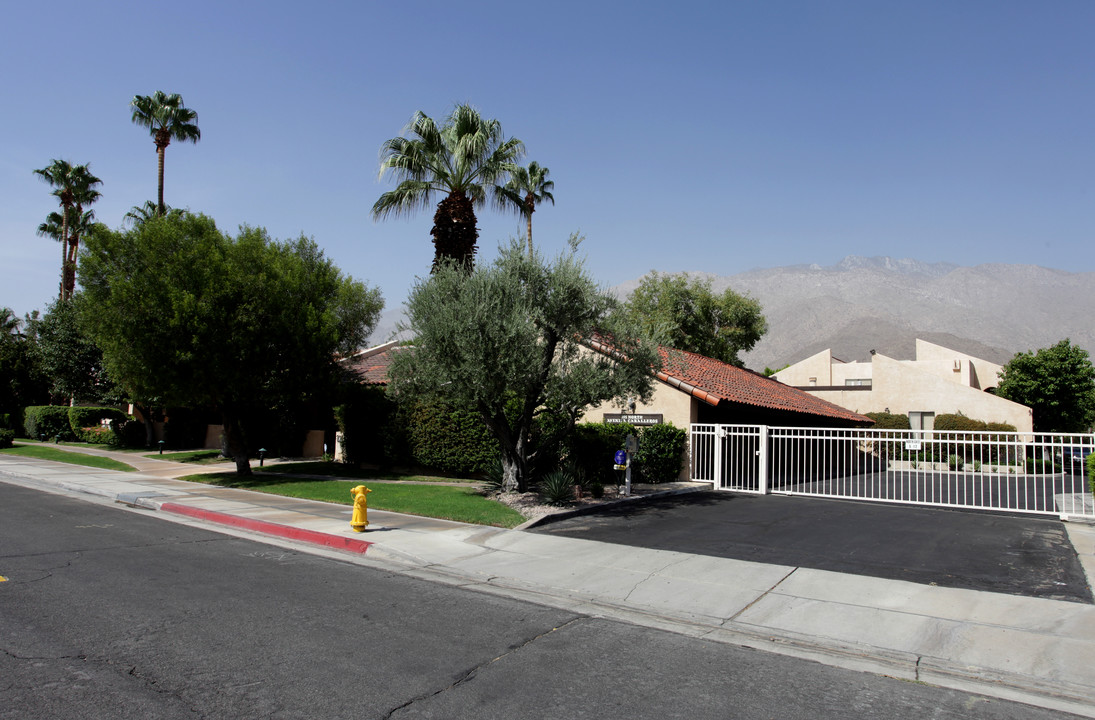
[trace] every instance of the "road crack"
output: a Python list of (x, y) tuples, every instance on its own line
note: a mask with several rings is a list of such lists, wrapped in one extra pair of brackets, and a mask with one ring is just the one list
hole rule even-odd
[(396, 713), (422, 701), (430, 699), (457, 688), (473, 680), (480, 671), (520, 651), (541, 639), (589, 618), (579, 617), (527, 639), (515, 647), (511, 647), (508, 651), (492, 659), (474, 666), (463, 673), (452, 683), (441, 689), (414, 697), (392, 709), (383, 715), (384, 720), (389, 720)]

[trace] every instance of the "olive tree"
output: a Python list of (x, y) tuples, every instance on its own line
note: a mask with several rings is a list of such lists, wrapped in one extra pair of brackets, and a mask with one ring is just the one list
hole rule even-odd
[[(580, 238), (572, 236), (569, 250), (548, 263), (537, 251), (530, 254), (516, 239), (503, 247), (494, 263), (468, 272), (463, 264), (443, 262), (432, 276), (417, 281), (407, 303), (406, 329), (413, 335), (413, 351), (397, 354), (390, 369), (392, 393), (440, 398), (458, 406), (474, 408), (499, 443), (506, 487), (524, 492), (537, 472), (558, 460), (548, 454), (573, 427), (588, 406), (631, 395), (648, 399), (652, 389), (652, 372), (660, 362), (655, 342), (641, 339), (634, 328), (612, 314), (617, 301), (590, 278), (577, 251)], [(610, 353), (591, 350), (588, 343), (597, 338), (599, 347), (611, 347)]]
[(281, 242), (271, 239), (264, 229), (242, 226), (236, 238), (223, 233), (203, 214), (158, 216), (122, 232), (99, 228), (89, 238), (81, 257), (80, 279), (85, 291), (80, 307), (82, 323), (101, 350), (109, 375), (135, 398), (157, 398), (166, 405), (215, 407), (222, 414), (226, 443), (240, 474), (250, 474), (247, 429), (250, 420), (269, 409), (323, 396), (337, 378), (337, 354), (353, 351), (367, 339), (383, 306), (379, 291), (343, 275), (310, 238)]

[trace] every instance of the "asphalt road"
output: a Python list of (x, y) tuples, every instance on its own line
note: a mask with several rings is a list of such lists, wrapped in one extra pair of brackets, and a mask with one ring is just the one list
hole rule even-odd
[(798, 567), (804, 567), (945, 586), (1090, 603), (1094, 600), (1077, 556), (1059, 520), (1027, 516), (773, 495), (760, 496), (711, 491), (664, 498), (618, 506), (593, 515), (579, 516), (541, 526), (535, 531), (614, 543)]
[(0, 484), (0, 594), (0, 718), (553, 718), (683, 718), (1009, 718), (1035, 720), (1063, 717), (1051, 711), (690, 638), (415, 579), (164, 521), (154, 515)]

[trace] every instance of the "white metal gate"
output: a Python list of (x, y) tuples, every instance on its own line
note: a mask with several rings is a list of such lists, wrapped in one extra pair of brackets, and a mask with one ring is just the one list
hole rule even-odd
[(802, 428), (737, 425), (693, 424), (691, 428), (691, 479), (712, 482), (717, 489), (764, 494), (773, 493), (888, 502), (1095, 518), (1095, 504), (1083, 460), (1095, 450), (1095, 435), (1054, 435), (988, 431), (968, 432)]

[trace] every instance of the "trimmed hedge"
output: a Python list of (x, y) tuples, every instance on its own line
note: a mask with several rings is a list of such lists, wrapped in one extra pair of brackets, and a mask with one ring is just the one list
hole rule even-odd
[(907, 415), (882, 412), (871, 412), (864, 414), (876, 422), (872, 429), (885, 429), (906, 430), (911, 429), (909, 419)]
[(639, 464), (644, 482), (657, 483), (678, 481), (683, 466), (685, 445), (687, 438), (686, 430), (675, 427), (672, 422), (644, 427), (640, 434), (639, 451), (636, 458)]
[(417, 464), (450, 473), (464, 475), (487, 472), (491, 465), (498, 460), (500, 452), (497, 440), (486, 426), (478, 413), (437, 404), (422, 404), (414, 405), (406, 417), (406, 430), (412, 458)]
[(9, 448), (13, 446), (13, 442), (15, 435), (15, 431), (8, 429), (0, 429), (0, 449)]
[(632, 482), (656, 483), (677, 481), (683, 464), (687, 437), (687, 432), (668, 423), (639, 428), (626, 424), (586, 423), (577, 425), (570, 437), (564, 443), (564, 453), (569, 462), (583, 469), (592, 480), (605, 484), (616, 484), (618, 480), (612, 461), (616, 451), (624, 448), (627, 435), (634, 434), (639, 437), (639, 451), (632, 459)]
[[(115, 408), (105, 407), (32, 406), (25, 409), (24, 420), (24, 432), (29, 439), (39, 439), (44, 436), (48, 441), (57, 438), (64, 441), (80, 441), (89, 443), (122, 446), (126, 445), (126, 438), (132, 434), (125, 430), (135, 420)], [(107, 419), (108, 425), (104, 427), (101, 421)]]
[(24, 418), (24, 429), (26, 436), (31, 439), (39, 439), (43, 436), (47, 439), (75, 440), (75, 436), (73, 435), (69, 421), (69, 406), (31, 406), (26, 408)]

